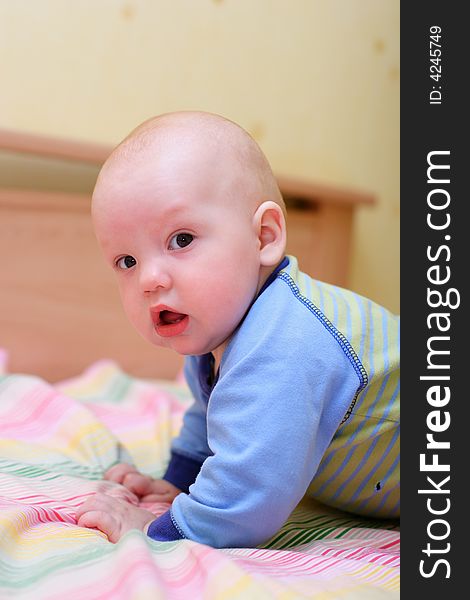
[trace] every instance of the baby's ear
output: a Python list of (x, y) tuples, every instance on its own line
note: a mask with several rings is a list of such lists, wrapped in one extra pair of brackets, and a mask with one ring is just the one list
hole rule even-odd
[(284, 256), (286, 244), (286, 224), (284, 215), (280, 206), (272, 201), (264, 201), (258, 208), (253, 217), (253, 222), (256, 229), (260, 245), (260, 259), (261, 265), (270, 267), (278, 264)]

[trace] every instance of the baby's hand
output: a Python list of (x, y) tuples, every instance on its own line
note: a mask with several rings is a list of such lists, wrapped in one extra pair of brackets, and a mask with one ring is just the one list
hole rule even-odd
[(158, 479), (154, 479), (137, 471), (133, 466), (125, 463), (120, 463), (110, 468), (104, 475), (104, 479), (122, 484), (129, 490), (138, 496), (141, 502), (171, 502), (182, 491), (168, 481)]
[(115, 543), (128, 531), (132, 529), (137, 529), (141, 531), (146, 531), (150, 523), (155, 520), (156, 516), (149, 511), (135, 506), (124, 500), (114, 498), (105, 494), (95, 494), (84, 502), (76, 511), (77, 524), (81, 527), (94, 528), (98, 529), (108, 536), (109, 541)]

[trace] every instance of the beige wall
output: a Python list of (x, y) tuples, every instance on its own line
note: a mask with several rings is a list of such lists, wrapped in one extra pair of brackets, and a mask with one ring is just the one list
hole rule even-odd
[(0, 46), (1, 66), (0, 127), (114, 144), (139, 122), (155, 114), (178, 109), (201, 109), (220, 113), (240, 123), (256, 137), (277, 172), (374, 192), (378, 201), (376, 208), (361, 208), (356, 218), (350, 287), (399, 312), (399, 0), (18, 0), (0, 0)]

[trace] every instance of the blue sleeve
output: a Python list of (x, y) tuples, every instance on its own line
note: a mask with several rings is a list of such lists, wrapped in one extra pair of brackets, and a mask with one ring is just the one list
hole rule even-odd
[(194, 398), (194, 402), (185, 413), (181, 430), (178, 436), (173, 440), (172, 445), (171, 459), (163, 478), (187, 493), (190, 485), (194, 482), (204, 461), (211, 453), (207, 443), (207, 403), (198, 381), (198, 362), (196, 357), (187, 357), (185, 362), (184, 371), (186, 380)]
[[(188, 409), (183, 418), (183, 423), (180, 433), (173, 441), (170, 461), (165, 473), (162, 478), (176, 486), (184, 493), (188, 493), (190, 485), (194, 483), (204, 461), (211, 453), (207, 443), (207, 429), (206, 422), (207, 404), (198, 382), (198, 366), (197, 357), (186, 357), (184, 371), (186, 380), (194, 398), (194, 402)], [(184, 537), (175, 525), (170, 512), (169, 510), (149, 525), (148, 534), (152, 539), (162, 541), (172, 541)]]
[(172, 454), (176, 454), (180, 456), (185, 456), (202, 464), (207, 457), (212, 454), (207, 442), (207, 399), (204, 395), (198, 382), (198, 368), (197, 357), (190, 356), (185, 359), (184, 373), (186, 380), (194, 398), (194, 402), (184, 414), (182, 427), (180, 433), (172, 442)]
[(195, 480), (200, 471), (202, 465), (202, 461), (193, 459), (188, 456), (182, 455), (172, 451), (170, 461), (166, 471), (162, 478), (163, 479), (173, 484), (183, 492), (188, 494), (189, 487)]
[(210, 397), (207, 412), (207, 438), (210, 451), (195, 482), (189, 489), (189, 495), (181, 494), (174, 500), (171, 510), (172, 521), (182, 536), (215, 547), (255, 546), (266, 540), (280, 528), (304, 494), (316, 471), (322, 457), (358, 388), (358, 377), (340, 346), (323, 324), (303, 313), (307, 308), (299, 303), (293, 305), (281, 295), (276, 315), (271, 309), (266, 319), (266, 310), (257, 302), (227, 347), (223, 357), (218, 381)]
[(171, 515), (171, 512), (168, 510), (157, 519), (150, 524), (147, 533), (148, 536), (157, 541), (175, 541), (183, 538), (184, 537), (175, 525)]

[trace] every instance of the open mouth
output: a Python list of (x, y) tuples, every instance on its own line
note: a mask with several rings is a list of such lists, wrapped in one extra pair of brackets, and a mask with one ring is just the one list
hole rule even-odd
[(161, 306), (151, 310), (152, 320), (157, 334), (163, 337), (168, 337), (181, 334), (186, 328), (188, 324), (189, 318), (187, 314), (181, 313), (173, 310), (167, 307), (161, 307)]
[(167, 325), (172, 325), (178, 323), (184, 319), (187, 315), (180, 313), (175, 312), (168, 310), (162, 310), (159, 315), (159, 324), (164, 326)]

